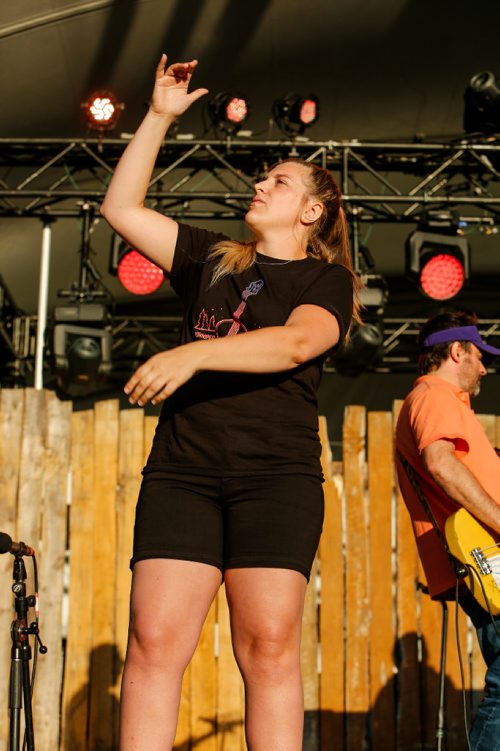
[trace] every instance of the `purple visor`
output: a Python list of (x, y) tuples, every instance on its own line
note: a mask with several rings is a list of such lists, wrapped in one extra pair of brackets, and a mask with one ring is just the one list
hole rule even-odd
[(471, 342), (487, 356), (484, 359), (488, 362), (492, 362), (498, 356), (500, 356), (500, 349), (487, 344), (482, 339), (476, 326), (466, 326), (446, 329), (433, 333), (426, 337), (423, 343), (425, 347), (430, 347), (438, 344), (456, 341), (467, 341)]

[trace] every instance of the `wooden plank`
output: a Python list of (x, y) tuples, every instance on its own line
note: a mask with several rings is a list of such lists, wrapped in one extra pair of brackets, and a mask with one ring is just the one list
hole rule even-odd
[(193, 747), (198, 751), (217, 751), (217, 667), (215, 653), (216, 601), (214, 600), (210, 609), (201, 634), (199, 643), (191, 662), (190, 685), (190, 735)]
[(371, 721), (372, 751), (391, 751), (396, 748), (394, 673), (395, 617), (393, 596), (392, 547), (392, 531), (394, 487), (392, 425), (391, 412), (373, 412), (368, 414), (368, 474), (370, 509), (370, 600), (371, 610), (369, 643), (370, 647), (370, 701), (372, 709)]
[(45, 446), (45, 396), (43, 390), (25, 389), (25, 406), (23, 419), (21, 456), (16, 533), (16, 539), (22, 540), (33, 547), (41, 561), (42, 552), (38, 548), (40, 538)]
[(115, 633), (116, 541), (116, 501), (118, 442), (118, 400), (110, 400), (97, 403), (94, 408), (94, 508), (93, 605), (93, 636), (91, 660), (90, 729), (89, 746), (94, 749), (113, 747), (114, 726), (112, 719), (114, 715), (114, 699), (112, 691), (115, 681), (114, 669), (116, 660)]
[(88, 751), (87, 732), (89, 709), (90, 679), (90, 657), (92, 645), (94, 521), (93, 514), (94, 482), (94, 410), (74, 412), (71, 419), (71, 499), (69, 523), (69, 550), (70, 570), (68, 626), (62, 704), (62, 751)]
[(496, 419), (495, 415), (482, 414), (478, 414), (477, 416), (490, 443), (494, 446), (496, 439)]
[(348, 406), (345, 412), (343, 434), (344, 471), (346, 506), (346, 619), (347, 626), (346, 645), (346, 710), (347, 748), (357, 751), (365, 745), (367, 713), (370, 707), (369, 676), (369, 635), (368, 540), (369, 522), (364, 483), (365, 463), (366, 413), (364, 406)]
[(130, 560), (132, 555), (135, 509), (140, 485), (143, 462), (144, 430), (144, 410), (126, 409), (119, 413), (119, 435), (118, 480), (116, 499), (116, 582), (115, 602), (116, 612), (115, 631), (116, 657), (117, 663), (115, 667), (116, 685), (114, 692), (115, 704), (115, 737), (118, 737), (119, 703), (119, 691), (126, 652), (128, 629), (131, 577)]
[(229, 614), (224, 585), (218, 590), (217, 601), (218, 644), (217, 675), (217, 714), (218, 736), (218, 751), (243, 751), (245, 747), (244, 742), (244, 691), (243, 682), (234, 658), (231, 641)]
[(317, 751), (319, 744), (319, 684), (318, 661), (318, 597), (317, 586), (318, 560), (315, 559), (311, 571), (311, 576), (306, 591), (302, 628), (301, 651), (301, 666), (304, 695), (304, 707), (305, 711), (303, 743), (303, 751)]
[(43, 501), (41, 547), (43, 551), (39, 568), (40, 622), (41, 637), (48, 649), (48, 656), (41, 656), (38, 662), (34, 709), (37, 720), (36, 727), (37, 747), (43, 750), (57, 749), (59, 742), (60, 718), (60, 704), (62, 685), (62, 608), (66, 543), (67, 502), (69, 470), (71, 403), (59, 401), (53, 392), (45, 392), (46, 408), (46, 448), (44, 466), (44, 494)]
[[(17, 510), (17, 498), (21, 453), (22, 429), (24, 406), (24, 391), (20, 389), (0, 389), (0, 477), (1, 523), (2, 531), (10, 535), (15, 539)], [(4, 708), (8, 706), (9, 677), (11, 648), (11, 641), (7, 636), (10, 632), (11, 623), (15, 616), (13, 602), (13, 597), (11, 593), (13, 560), (10, 555), (0, 556), (0, 633), (2, 637), (0, 641), (0, 707)], [(0, 747), (7, 748), (9, 728), (7, 711), (0, 711)]]
[[(419, 655), (419, 625), (417, 615), (417, 607), (418, 603), (416, 585), (418, 578), (418, 555), (410, 517), (400, 493), (396, 491), (396, 588), (397, 668), (398, 703), (396, 714), (397, 726), (396, 730), (398, 751), (411, 751), (420, 747), (422, 736), (421, 711), (421, 682)], [(394, 403), (393, 412), (393, 424), (395, 427), (401, 405), (399, 401)]]
[(344, 708), (345, 674), (344, 651), (345, 647), (344, 630), (345, 597), (344, 586), (344, 558), (342, 550), (342, 502), (335, 483), (330, 477), (330, 448), (325, 417), (321, 417), (319, 423), (319, 433), (322, 445), (322, 464), (324, 476), (325, 516), (319, 551), (321, 579), (321, 591), (319, 632), (321, 649), (320, 702), (320, 751), (329, 751), (333, 748), (344, 751)]
[(191, 665), (188, 665), (185, 671), (182, 684), (180, 702), (174, 747), (174, 751), (183, 751), (190, 748), (191, 730), (191, 714), (190, 710), (191, 700)]
[(470, 666), (470, 680), (471, 696), (470, 707), (471, 717), (473, 716), (478, 706), (482, 700), (484, 692), (486, 665), (479, 646), (475, 629), (470, 622), (469, 627), (472, 637), (471, 641), (472, 645), (471, 649)]
[(151, 450), (153, 439), (158, 421), (157, 416), (151, 416), (149, 415), (144, 417), (144, 464), (145, 464)]
[[(23, 541), (33, 547), (35, 551), (38, 565), (42, 565), (43, 551), (40, 547), (41, 523), (41, 515), (43, 503), (44, 462), (45, 454), (45, 396), (43, 390), (26, 389), (22, 431), (21, 460), (19, 478), (19, 485), (16, 530), (15, 539)], [(26, 586), (26, 593), (31, 596), (34, 592), (33, 568), (28, 561), (26, 568), (27, 575)], [(39, 720), (38, 714), (34, 710), (33, 715), (34, 726), (37, 727)], [(32, 608), (28, 610), (28, 620), (33, 619), (34, 613)]]
[(462, 683), (457, 645), (457, 630), (456, 617), (458, 613), (458, 634), (463, 664), (465, 692), (469, 692), (471, 680), (470, 671), (467, 619), (461, 608), (456, 606), (454, 602), (449, 602), (448, 607), (448, 625), (446, 663), (446, 691), (445, 695), (446, 709), (446, 743), (449, 748), (460, 748), (464, 737), (464, 718), (462, 688)]
[[(436, 737), (436, 722), (439, 697), (439, 683), (441, 648), (441, 638), (443, 618), (442, 605), (438, 602), (432, 601), (427, 594), (421, 593), (421, 600), (422, 679), (422, 723), (424, 738), (424, 743), (432, 747)], [(425, 581), (423, 572), (420, 568), (420, 581)]]

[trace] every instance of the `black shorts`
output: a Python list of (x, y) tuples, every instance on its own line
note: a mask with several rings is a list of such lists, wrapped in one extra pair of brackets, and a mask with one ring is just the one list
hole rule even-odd
[(260, 567), (283, 568), (297, 570), (308, 579), (321, 534), (324, 509), (322, 482), (320, 478), (301, 474), (267, 475), (223, 478), (153, 471), (144, 474), (136, 511), (132, 566), (139, 560), (155, 558), (169, 558), (202, 562), (216, 566), (222, 571), (229, 568)]

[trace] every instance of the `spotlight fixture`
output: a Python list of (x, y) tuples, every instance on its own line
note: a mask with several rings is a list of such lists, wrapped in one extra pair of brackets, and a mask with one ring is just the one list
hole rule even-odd
[(464, 130), (468, 133), (477, 133), (488, 135), (500, 132), (500, 87), (494, 73), (486, 71), (476, 74), (472, 77), (464, 95), (465, 106), (464, 113)]
[(434, 300), (449, 300), (458, 294), (469, 277), (470, 267), (470, 247), (468, 241), (459, 234), (460, 230), (456, 219), (448, 218), (441, 222), (434, 220), (430, 216), (430, 223), (425, 222), (414, 232), (408, 237), (406, 245), (406, 272), (409, 278), (417, 282), (422, 293)]
[(116, 97), (111, 93), (107, 91), (103, 91), (94, 93), (87, 102), (82, 103), (81, 106), (84, 109), (86, 118), (91, 129), (102, 131), (113, 130), (118, 122), (120, 113), (124, 108), (124, 104), (118, 102)]
[(222, 92), (217, 94), (208, 101), (208, 113), (212, 123), (215, 128), (229, 135), (234, 135), (240, 130), (244, 122), (248, 119), (250, 112), (248, 100), (242, 94)]
[(151, 294), (159, 288), (165, 279), (165, 271), (148, 259), (138, 251), (132, 248), (120, 239), (117, 235), (113, 235), (111, 249), (109, 271), (112, 275), (117, 275), (123, 287), (129, 292), (136, 295), (146, 295)]
[(363, 320), (362, 325), (355, 325), (348, 342), (342, 346), (338, 353), (332, 359), (332, 364), (340, 375), (355, 377), (369, 369), (374, 367), (382, 360), (384, 349), (383, 314), (388, 295), (386, 282), (380, 275), (364, 274), (360, 277), (364, 285), (360, 291), (361, 313)]
[(64, 392), (69, 392), (71, 383), (83, 387), (83, 392), (103, 380), (111, 371), (111, 360), (112, 338), (107, 311), (104, 305), (88, 303), (86, 304), (59, 306), (54, 309), (54, 319), (52, 349), (53, 362), (59, 388)]
[(303, 134), (306, 129), (316, 123), (319, 118), (319, 99), (313, 94), (309, 94), (305, 96), (293, 93), (289, 93), (278, 99), (274, 102), (272, 111), (274, 120), (282, 132), (291, 137)]

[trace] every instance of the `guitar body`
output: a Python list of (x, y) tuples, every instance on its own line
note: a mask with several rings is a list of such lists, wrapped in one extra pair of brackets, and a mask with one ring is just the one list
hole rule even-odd
[[(451, 554), (465, 565), (473, 567), (478, 575), (472, 574), (464, 580), (478, 603), (486, 610), (490, 609), (493, 615), (500, 615), (500, 540), (496, 538), (471, 514), (466, 509), (462, 508), (447, 519), (445, 526), (445, 535)], [(484, 591), (479, 582), (479, 577), (483, 585)]]

